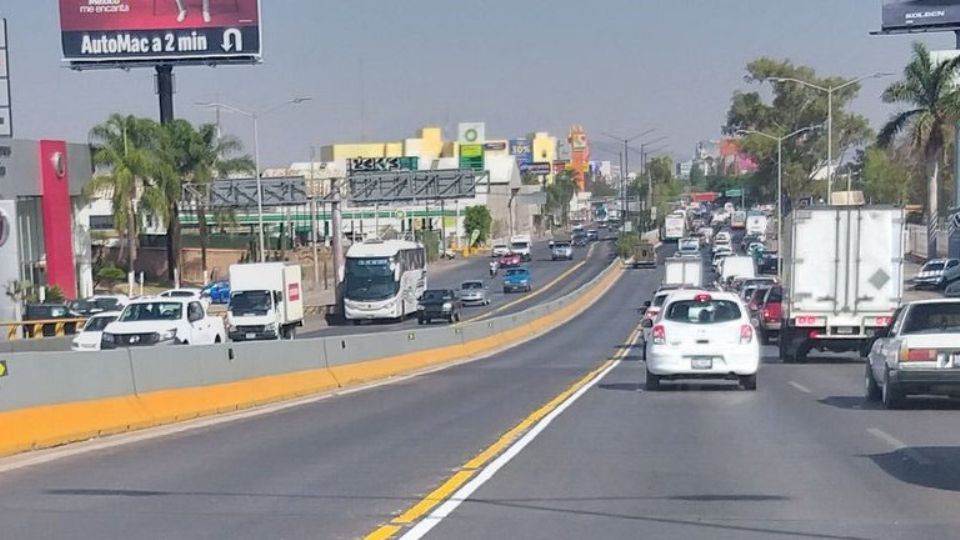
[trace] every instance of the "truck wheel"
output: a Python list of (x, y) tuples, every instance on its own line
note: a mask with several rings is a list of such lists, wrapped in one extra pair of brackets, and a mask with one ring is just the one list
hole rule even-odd
[(221, 337), (218, 334), (215, 338), (214, 342), (215, 344), (219, 344), (222, 343)]
[(899, 385), (889, 380), (890, 377), (888, 369), (885, 374), (881, 390), (881, 400), (884, 406), (888, 409), (897, 409), (901, 407), (905, 397)]
[(739, 376), (739, 382), (740, 386), (745, 390), (750, 391), (755, 391), (757, 388), (757, 374), (746, 376)]
[(882, 395), (882, 391), (880, 387), (877, 383), (873, 375), (870, 363), (868, 358), (865, 367), (865, 398), (867, 401), (874, 402), (880, 401)]
[(296, 337), (296, 327), (294, 326), (289, 326), (286, 332), (286, 338), (289, 340), (294, 340)]
[(791, 349), (789, 346), (789, 340), (784, 332), (781, 332), (781, 336), (779, 342), (779, 351), (780, 357), (783, 363), (788, 364), (796, 362), (796, 349)]

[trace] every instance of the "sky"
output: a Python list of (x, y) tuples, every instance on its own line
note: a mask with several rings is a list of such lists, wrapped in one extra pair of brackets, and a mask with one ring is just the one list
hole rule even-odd
[[(175, 116), (197, 122), (213, 122), (214, 114), (195, 103), (216, 100), (250, 110), (264, 110), (291, 98), (309, 96), (312, 101), (278, 110), (260, 120), (261, 157), (264, 168), (308, 160), (312, 147), (341, 142), (401, 140), (427, 125), (440, 125), (451, 139), (460, 121), (486, 121), (488, 138), (509, 138), (540, 130), (565, 135), (571, 123), (582, 124), (596, 144), (594, 159), (618, 159), (600, 132), (628, 137), (653, 129), (649, 138), (667, 137), (655, 146), (677, 159), (689, 159), (698, 140), (718, 138), (733, 91), (752, 89), (743, 80), (747, 62), (764, 55), (809, 65), (821, 75), (855, 77), (877, 72), (902, 73), (913, 40), (923, 40), (933, 49), (953, 49), (953, 35), (870, 36), (880, 26), (881, 0), (478, 0), (262, 0), (264, 63), (254, 66), (176, 68)], [(0, 17), (8, 18), (15, 135), (19, 138), (55, 138), (84, 143), (90, 128), (113, 112), (158, 117), (152, 69), (72, 71), (61, 66), (58, 7), (54, 0), (0, 0)], [(867, 81), (853, 108), (878, 127), (894, 110), (878, 97), (890, 79)], [(223, 116), (224, 130), (240, 137), (252, 153), (252, 122), (243, 116)]]

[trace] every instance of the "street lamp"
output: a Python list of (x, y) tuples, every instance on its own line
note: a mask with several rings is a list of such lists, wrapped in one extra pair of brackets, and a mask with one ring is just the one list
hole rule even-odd
[(251, 112), (229, 105), (217, 102), (199, 102), (195, 104), (200, 107), (221, 110), (249, 117), (253, 122), (255, 164), (256, 170), (256, 176), (258, 211), (259, 253), (259, 262), (265, 262), (265, 246), (263, 212), (263, 198), (259, 144), (259, 119), (288, 105), (299, 104), (312, 100), (312, 97), (296, 97), (258, 112)]
[(778, 251), (777, 264), (777, 277), (782, 283), (782, 244), (783, 220), (782, 165), (782, 148), (783, 142), (803, 133), (816, 130), (821, 129), (822, 125), (806, 126), (788, 134), (780, 137), (754, 130), (738, 130), (736, 134), (743, 135), (757, 135), (777, 142), (778, 161), (777, 186), (777, 247)]
[[(832, 153), (833, 125), (833, 109), (832, 105), (834, 92), (866, 80), (886, 77), (894, 75), (891, 73), (880, 72), (857, 78), (836, 86), (831, 86), (827, 87), (799, 79), (790, 77), (770, 77), (766, 80), (779, 83), (792, 82), (826, 93), (828, 97), (828, 116), (827, 120), (828, 138), (828, 154), (827, 171), (828, 175), (827, 182), (828, 191), (827, 203), (829, 204), (832, 197), (833, 167)], [(850, 182), (848, 177), (848, 182), (847, 191), (850, 191)]]
[(632, 137), (626, 138), (604, 132), (600, 134), (604, 136), (622, 143), (624, 147), (623, 158), (623, 170), (621, 174), (621, 200), (623, 216), (621, 218), (624, 225), (626, 225), (628, 215), (627, 210), (627, 195), (626, 182), (629, 175), (629, 143), (639, 139), (656, 131), (654, 127)]

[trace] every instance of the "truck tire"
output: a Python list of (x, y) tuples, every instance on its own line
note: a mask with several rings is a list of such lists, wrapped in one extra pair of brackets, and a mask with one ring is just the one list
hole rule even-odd
[(779, 352), (781, 360), (785, 364), (796, 363), (796, 349), (791, 347), (789, 336), (789, 333), (782, 329), (779, 342)]
[(286, 333), (286, 339), (291, 340), (295, 340), (296, 338), (296, 327), (291, 325), (287, 328)]
[(750, 391), (756, 391), (757, 387), (757, 374), (746, 376), (739, 376), (739, 382), (740, 386), (745, 390)]
[(865, 367), (865, 399), (870, 402), (879, 402), (882, 396), (882, 391), (880, 387), (877, 383), (873, 375), (870, 363), (868, 358)]

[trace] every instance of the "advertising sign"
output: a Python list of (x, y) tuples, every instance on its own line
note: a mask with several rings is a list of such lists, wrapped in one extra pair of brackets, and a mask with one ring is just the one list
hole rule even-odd
[(532, 163), (533, 159), (533, 147), (531, 142), (527, 139), (514, 139), (509, 142), (510, 148), (510, 154), (515, 157), (516, 161), (522, 172), (525, 165)]
[(257, 62), (261, 54), (260, 14), (259, 0), (59, 0), (63, 59), (74, 65), (90, 63), (161, 63), (194, 61), (213, 62)]
[(485, 123), (479, 122), (466, 122), (458, 124), (458, 141), (462, 143), (481, 143), (485, 141)]
[(485, 151), (496, 152), (501, 152), (507, 150), (507, 143), (502, 141), (498, 142), (488, 142), (484, 144)]
[(10, 87), (9, 58), (6, 25), (6, 19), (0, 18), (0, 138), (8, 137), (13, 137), (12, 122), (12, 108)]
[(520, 173), (538, 175), (549, 175), (552, 171), (550, 162), (533, 162), (520, 166)]
[(882, 12), (882, 31), (887, 32), (921, 31), (923, 30), (948, 29), (960, 27), (960, 0), (884, 0)]
[(464, 144), (460, 146), (460, 159), (459, 166), (461, 170), (485, 171), (484, 152), (484, 146), (481, 144)]
[(356, 172), (388, 171), (401, 170), (418, 170), (419, 157), (389, 157), (387, 158), (358, 158), (348, 160), (349, 171)]

